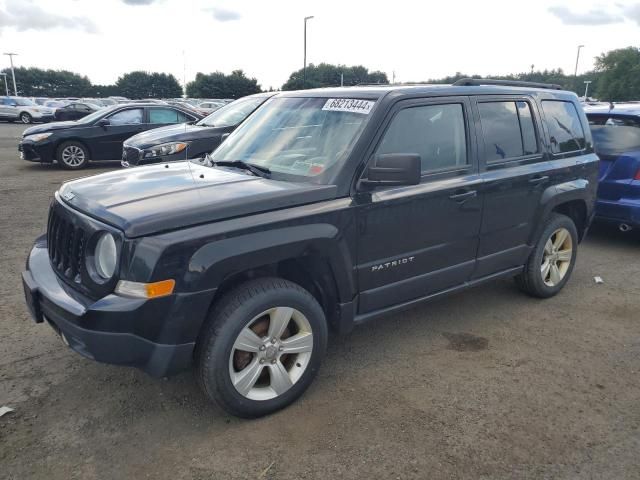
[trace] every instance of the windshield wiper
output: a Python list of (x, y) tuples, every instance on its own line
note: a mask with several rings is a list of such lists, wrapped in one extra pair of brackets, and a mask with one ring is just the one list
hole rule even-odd
[(237, 168), (241, 169), (246, 170), (257, 176), (264, 178), (271, 178), (271, 171), (266, 167), (260, 166), (242, 161), (243, 160), (229, 161), (215, 161), (207, 155), (205, 158), (205, 162), (210, 166), (225, 166)]

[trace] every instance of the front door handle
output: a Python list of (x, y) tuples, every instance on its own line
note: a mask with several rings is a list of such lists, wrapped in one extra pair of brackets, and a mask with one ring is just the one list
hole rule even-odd
[(457, 193), (455, 193), (449, 196), (449, 199), (457, 202), (458, 203), (462, 203), (466, 201), (468, 199), (473, 198), (477, 196), (477, 191), (473, 190), (468, 190), (470, 191), (465, 191)]
[(531, 184), (538, 184), (545, 183), (549, 180), (549, 176), (535, 176), (531, 178), (530, 177), (529, 182)]

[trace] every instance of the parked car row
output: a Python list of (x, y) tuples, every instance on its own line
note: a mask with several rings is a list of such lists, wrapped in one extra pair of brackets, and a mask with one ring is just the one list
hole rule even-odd
[(215, 149), (221, 142), (224, 136), (232, 131), (273, 94), (263, 93), (247, 97), (228, 104), (206, 117), (185, 106), (156, 103), (124, 103), (90, 112), (78, 112), (85, 104), (74, 102), (60, 109), (61, 114), (72, 115), (81, 113), (86, 115), (78, 120), (35, 126), (25, 130), (18, 148), (23, 159), (36, 162), (49, 163), (56, 161), (66, 169), (83, 169), (89, 161), (121, 159), (123, 165), (127, 166), (201, 157)]

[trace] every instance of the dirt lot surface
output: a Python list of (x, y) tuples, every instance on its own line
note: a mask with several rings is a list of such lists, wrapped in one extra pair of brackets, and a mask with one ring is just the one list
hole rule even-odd
[[(511, 281), (500, 281), (363, 326), (345, 339), (333, 339), (319, 377), (302, 399), (283, 412), (255, 421), (238, 420), (207, 403), (189, 373), (159, 381), (135, 370), (94, 363), (67, 349), (49, 326), (32, 323), (24, 306), (20, 275), (32, 240), (44, 231), (49, 200), (60, 183), (79, 174), (20, 161), (15, 148), (23, 127), (0, 123), (0, 403), (16, 410), (0, 418), (0, 479), (109, 479), (138, 478), (167, 479), (362, 479), (517, 478), (624, 479), (640, 477), (640, 239), (605, 228), (595, 228), (580, 249), (578, 263), (570, 283), (559, 296), (542, 302), (519, 294)], [(115, 166), (95, 168), (84, 174), (94, 174)], [(603, 277), (605, 284), (595, 285), (594, 275)]]

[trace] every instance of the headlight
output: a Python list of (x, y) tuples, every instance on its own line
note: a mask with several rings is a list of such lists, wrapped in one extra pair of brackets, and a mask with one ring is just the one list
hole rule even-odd
[(46, 139), (52, 135), (52, 133), (39, 133), (41, 134), (36, 134), (28, 135), (24, 137), (24, 140), (30, 140), (34, 142), (38, 142), (42, 141)]
[(146, 158), (150, 158), (160, 156), (169, 155), (181, 152), (187, 148), (188, 144), (180, 142), (176, 142), (174, 143), (169, 143), (156, 146), (145, 150), (143, 157)]
[(117, 251), (115, 239), (110, 233), (103, 233), (96, 243), (94, 257), (95, 265), (95, 269), (99, 276), (106, 280), (110, 279), (114, 275), (117, 262)]

